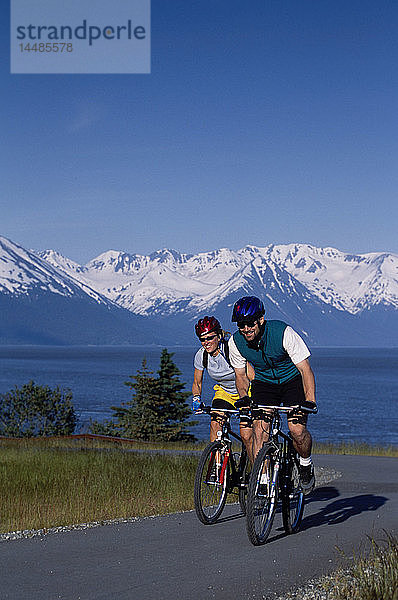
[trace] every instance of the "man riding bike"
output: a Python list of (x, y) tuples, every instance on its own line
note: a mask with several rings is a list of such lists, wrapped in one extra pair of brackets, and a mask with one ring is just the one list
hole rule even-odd
[[(229, 355), (231, 364), (235, 369), (236, 386), (240, 397), (239, 406), (251, 404), (248, 397), (249, 381), (246, 374), (246, 363), (250, 362), (254, 368), (255, 376), (251, 384), (251, 400), (254, 405), (281, 405), (290, 406), (308, 402), (315, 403), (315, 379), (308, 360), (310, 353), (302, 338), (287, 324), (278, 320), (264, 320), (265, 310), (262, 300), (254, 296), (240, 298), (234, 305), (232, 321), (237, 323), (238, 331), (229, 339)], [(315, 485), (314, 470), (311, 457), (312, 437), (306, 426), (308, 417), (304, 412), (297, 410), (288, 419), (288, 424), (292, 437), (294, 446), (300, 456), (300, 484), (305, 494), (310, 493)], [(255, 458), (263, 443), (267, 441), (269, 435), (270, 417), (266, 410), (252, 409), (252, 453)]]

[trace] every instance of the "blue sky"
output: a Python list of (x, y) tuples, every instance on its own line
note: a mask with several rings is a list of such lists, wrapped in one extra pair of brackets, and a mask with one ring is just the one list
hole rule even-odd
[(189, 253), (224, 247), (235, 249), (251, 244), (305, 242), (351, 252), (390, 251), (397, 253), (398, 125), (398, 4), (384, 1), (278, 1), (254, 0), (248, 4), (233, 0), (176, 1), (152, 0), (152, 71), (150, 75), (10, 75), (9, 70), (9, 14), (3, 1), (0, 74), (2, 147), (0, 192), (2, 225), (0, 234), (32, 249), (53, 248), (82, 264), (108, 248), (146, 254), (165, 246)]

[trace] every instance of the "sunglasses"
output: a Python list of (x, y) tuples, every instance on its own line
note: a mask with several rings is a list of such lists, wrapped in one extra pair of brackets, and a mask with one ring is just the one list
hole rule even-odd
[(217, 337), (217, 334), (213, 334), (206, 337), (201, 337), (199, 338), (201, 343), (208, 341), (210, 341)]
[(242, 321), (238, 321), (237, 324), (238, 329), (244, 329), (247, 325), (247, 327), (252, 328), (256, 325), (257, 321), (257, 319), (249, 319)]

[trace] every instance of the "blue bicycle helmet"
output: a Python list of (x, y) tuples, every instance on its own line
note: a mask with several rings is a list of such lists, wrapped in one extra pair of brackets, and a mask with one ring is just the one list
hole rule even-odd
[(243, 297), (236, 302), (233, 309), (232, 322), (242, 321), (242, 320), (250, 318), (257, 318), (265, 314), (265, 309), (262, 301), (258, 298), (254, 296), (246, 296), (248, 297)]

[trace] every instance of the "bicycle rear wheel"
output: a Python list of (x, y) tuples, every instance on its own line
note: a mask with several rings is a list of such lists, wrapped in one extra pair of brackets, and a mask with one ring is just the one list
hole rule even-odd
[(285, 531), (289, 534), (296, 533), (300, 526), (302, 520), (304, 508), (304, 494), (300, 486), (299, 473), (299, 458), (297, 452), (291, 451), (288, 458), (287, 469), (282, 498), (282, 518)]
[(200, 521), (205, 524), (214, 524), (220, 516), (225, 505), (227, 494), (227, 484), (229, 473), (229, 458), (225, 448), (221, 442), (216, 441), (206, 447), (201, 456), (196, 472), (194, 488), (194, 501), (196, 513)]
[(249, 539), (253, 545), (261, 545), (265, 543), (269, 535), (273, 521), (277, 502), (278, 484), (278, 474), (275, 470), (275, 460), (273, 454), (274, 448), (268, 444), (264, 444), (257, 456), (254, 463), (249, 483), (247, 499), (247, 531)]

